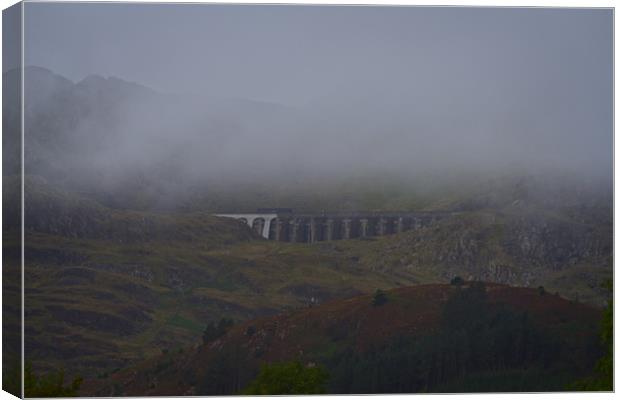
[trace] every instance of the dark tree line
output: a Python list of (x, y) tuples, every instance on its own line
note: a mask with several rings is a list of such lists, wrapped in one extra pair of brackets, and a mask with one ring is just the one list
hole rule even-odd
[(575, 383), (570, 389), (589, 391), (613, 391), (613, 329), (613, 282), (609, 280), (602, 285), (610, 292), (610, 298), (607, 306), (604, 312), (601, 326), (600, 339), (601, 344), (604, 348), (604, 353), (597, 362), (593, 372), (591, 375)]
[(205, 329), (202, 336), (203, 344), (206, 344), (215, 340), (221, 337), (234, 325), (234, 321), (232, 319), (222, 318), (217, 324), (210, 322)]
[[(480, 381), (472, 390), (498, 391), (563, 390), (568, 382), (582, 376), (592, 365), (599, 351), (595, 342), (579, 343), (570, 343), (536, 325), (527, 314), (499, 305), (493, 305), (488, 302), (485, 288), (482, 283), (473, 283), (467, 288), (458, 288), (445, 305), (439, 329), (436, 334), (421, 338), (401, 337), (384, 346), (362, 353), (347, 349), (323, 360), (331, 376), (329, 393), (401, 393), (459, 391), (467, 391), (469, 379)], [(574, 346), (585, 346), (589, 347), (577, 352)], [(519, 377), (519, 386), (514, 386), (515, 376)], [(457, 386), (449, 385), (453, 382), (458, 382)], [(547, 378), (540, 380), (541, 373)]]

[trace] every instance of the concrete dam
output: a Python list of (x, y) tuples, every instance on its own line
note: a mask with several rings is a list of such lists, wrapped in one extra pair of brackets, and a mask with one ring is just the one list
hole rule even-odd
[(253, 213), (229, 213), (213, 214), (219, 217), (232, 218), (242, 221), (266, 239), (279, 241), (303, 243), (312, 243), (320, 241), (342, 240), (367, 237), (388, 235), (421, 228), (430, 224), (450, 214), (446, 212), (342, 212), (296, 213), (289, 209), (260, 209)]

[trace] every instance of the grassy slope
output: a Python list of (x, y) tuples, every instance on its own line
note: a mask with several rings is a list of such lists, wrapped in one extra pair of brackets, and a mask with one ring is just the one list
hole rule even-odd
[(322, 254), (319, 247), (275, 243), (259, 240), (215, 247), (208, 243), (188, 243), (184, 241), (154, 241), (132, 244), (117, 243), (111, 240), (71, 239), (29, 231), (27, 235), (27, 284), (26, 307), (28, 311), (27, 328), (27, 355), (40, 367), (59, 365), (86, 375), (110, 370), (135, 360), (200, 340), (200, 333), (208, 321), (226, 317), (243, 320), (260, 315), (273, 314), (283, 309), (303, 306), (311, 302), (373, 291), (377, 287), (390, 287), (400, 284), (412, 284), (414, 279), (396, 279), (390, 274), (369, 271), (345, 254)]
[[(198, 387), (209, 369), (221, 362), (223, 354), (234, 354), (236, 367), (241, 381), (250, 380), (261, 363), (297, 359), (301, 359), (304, 363), (321, 361), (338, 349), (350, 348), (357, 352), (364, 352), (401, 336), (422, 336), (430, 334), (438, 328), (443, 304), (456, 288), (449, 285), (434, 284), (400, 288), (388, 291), (388, 303), (379, 307), (372, 306), (372, 295), (363, 295), (343, 300), (337, 300), (315, 307), (302, 309), (272, 317), (265, 317), (235, 326), (222, 338), (208, 344), (180, 353), (162, 355), (127, 369), (107, 378), (87, 382), (83, 395), (109, 395), (116, 387), (122, 387), (122, 393), (129, 395), (164, 395), (197, 394)], [(578, 343), (597, 333), (600, 310), (581, 304), (573, 303), (554, 295), (541, 295), (534, 289), (508, 287), (503, 285), (486, 284), (491, 304), (504, 304), (518, 312), (526, 311), (535, 323), (550, 329), (566, 338), (571, 337)], [(253, 334), (248, 334), (248, 327), (253, 327)]]
[[(30, 316), (27, 321), (27, 350), (27, 354), (43, 366), (63, 365), (70, 370), (87, 375), (106, 372), (144, 358), (200, 341), (200, 334), (207, 322), (225, 317), (239, 321), (306, 306), (314, 299), (319, 302), (373, 291), (377, 288), (388, 288), (428, 282), (445, 282), (445, 271), (436, 266), (417, 264), (411, 260), (406, 261), (407, 267), (402, 265), (398, 249), (392, 249), (394, 242), (405, 238), (392, 237), (371, 241), (352, 241), (310, 246), (283, 244), (258, 240), (210, 249), (204, 245), (168, 242), (153, 242), (132, 246), (100, 241), (63, 240), (62, 247), (83, 256), (80, 262), (67, 265), (49, 265), (47, 257), (33, 260), (28, 273), (26, 306)], [(59, 249), (56, 236), (32, 234), (28, 249), (45, 253)], [(550, 279), (560, 275), (558, 287), (564, 290), (578, 288), (585, 298), (587, 285), (577, 277), (558, 271)], [(97, 314), (75, 317), (87, 319), (78, 321), (61, 310), (80, 310)], [(542, 282), (553, 293), (554, 285)], [(61, 311), (49, 309), (50, 305), (58, 305)], [(416, 237), (411, 231), (406, 237)]]

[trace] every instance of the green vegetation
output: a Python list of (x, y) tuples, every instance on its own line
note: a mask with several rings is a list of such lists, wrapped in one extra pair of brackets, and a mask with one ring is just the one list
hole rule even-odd
[(21, 398), (22, 389), (21, 385), (22, 377), (21, 358), (9, 357), (3, 360), (2, 381), (2, 390), (6, 391), (17, 397)]
[(464, 280), (459, 276), (455, 276), (455, 277), (451, 279), (450, 284), (454, 286), (461, 286), (464, 284)]
[(72, 397), (78, 395), (78, 391), (82, 383), (82, 377), (74, 378), (72, 382), (67, 386), (65, 386), (65, 379), (64, 370), (55, 371), (39, 376), (33, 373), (31, 363), (27, 363), (24, 372), (24, 387), (25, 397)]
[(188, 319), (177, 314), (172, 316), (168, 319), (167, 323), (173, 326), (181, 328), (186, 330), (198, 332), (203, 332), (202, 326), (198, 323), (192, 320)]
[(372, 305), (375, 306), (380, 306), (386, 303), (387, 303), (388, 299), (387, 295), (383, 290), (377, 289), (374, 294), (373, 296)]
[(604, 287), (610, 291), (611, 295), (608, 305), (604, 311), (601, 326), (601, 331), (600, 335), (601, 343), (604, 348), (605, 353), (598, 361), (594, 370), (594, 375), (577, 382), (570, 387), (573, 389), (587, 391), (613, 391), (613, 282), (609, 280), (605, 282)]
[(323, 367), (315, 365), (309, 365), (305, 366), (299, 361), (293, 361), (291, 362), (267, 364), (263, 365), (256, 379), (250, 383), (243, 393), (249, 395), (289, 395), (312, 394), (322, 394), (326, 393), (326, 384), (329, 376)]
[[(41, 375), (34, 374), (32, 362), (27, 361), (24, 367), (24, 377), (23, 381), (24, 387), (25, 397), (70, 397), (77, 396), (78, 392), (83, 380), (81, 377), (77, 377), (72, 380), (70, 384), (65, 385), (65, 373), (63, 369), (57, 370), (52, 370), (45, 374)], [(17, 397), (21, 397), (22, 389), (22, 371), (20, 361), (11, 362), (11, 368), (4, 367), (2, 380), (3, 384), (3, 389)]]
[(222, 336), (234, 325), (234, 321), (231, 319), (222, 318), (217, 325), (211, 321), (205, 329), (202, 336), (203, 344), (206, 344)]

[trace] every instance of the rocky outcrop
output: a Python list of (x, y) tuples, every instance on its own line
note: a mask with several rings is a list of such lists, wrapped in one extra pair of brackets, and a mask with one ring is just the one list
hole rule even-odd
[(611, 277), (613, 244), (613, 232), (611, 220), (606, 225), (596, 218), (589, 224), (547, 211), (533, 210), (527, 211), (511, 209), (464, 212), (439, 221), (430, 226), (397, 236), (394, 241), (380, 242), (372, 247), (376, 254), (362, 258), (361, 263), (370, 263), (374, 270), (411, 273), (422, 270), (438, 274), (445, 282), (458, 275), (466, 279), (475, 279), (520, 286), (535, 286), (547, 284), (570, 292), (570, 296), (586, 287), (591, 289), (590, 299), (597, 304), (604, 304), (604, 290), (599, 288), (605, 276)]

